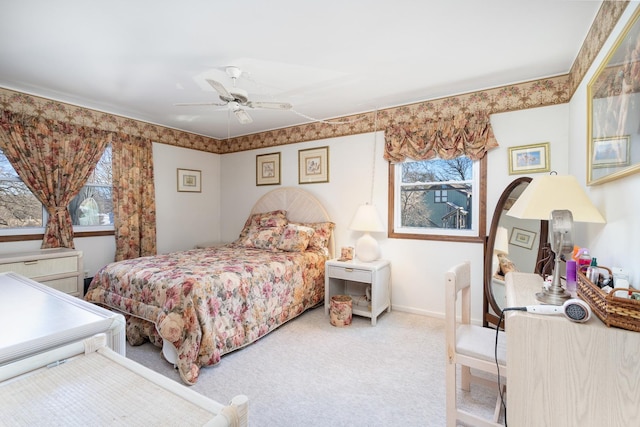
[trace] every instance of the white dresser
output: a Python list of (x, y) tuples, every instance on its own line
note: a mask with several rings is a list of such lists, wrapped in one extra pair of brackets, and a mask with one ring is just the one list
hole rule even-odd
[(83, 255), (81, 251), (65, 248), (53, 248), (22, 252), (0, 254), (0, 273), (12, 271), (21, 275), (58, 290), (82, 298), (84, 290)]

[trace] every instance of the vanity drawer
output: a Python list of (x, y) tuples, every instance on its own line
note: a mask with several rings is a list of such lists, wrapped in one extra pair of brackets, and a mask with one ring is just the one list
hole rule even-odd
[(341, 279), (350, 281), (354, 281), (368, 283), (372, 283), (372, 271), (355, 268), (345, 267), (329, 266), (329, 272), (328, 270), (329, 277)]

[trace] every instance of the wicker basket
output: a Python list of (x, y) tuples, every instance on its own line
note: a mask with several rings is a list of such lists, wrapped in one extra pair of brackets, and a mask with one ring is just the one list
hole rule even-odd
[[(629, 330), (640, 332), (640, 300), (616, 297), (614, 291), (619, 290), (628, 291), (628, 289), (622, 288), (617, 288), (608, 293), (603, 291), (589, 280), (582, 270), (577, 272), (577, 277), (578, 287), (577, 292), (580, 297), (589, 304), (595, 314), (608, 326), (613, 326)], [(598, 268), (605, 268), (611, 275), (611, 270), (605, 267)]]

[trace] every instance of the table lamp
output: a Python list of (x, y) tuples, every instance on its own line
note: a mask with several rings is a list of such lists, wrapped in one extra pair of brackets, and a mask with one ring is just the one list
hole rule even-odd
[(369, 262), (376, 260), (380, 257), (380, 251), (378, 243), (375, 238), (369, 232), (383, 232), (384, 228), (383, 224), (374, 206), (369, 204), (364, 204), (359, 207), (350, 225), (350, 229), (356, 231), (364, 231), (364, 234), (357, 240), (355, 248), (355, 255), (360, 261)]
[(605, 219), (591, 202), (584, 190), (573, 176), (563, 176), (554, 174), (535, 177), (506, 214), (516, 218), (526, 219), (549, 220), (550, 236), (552, 240), (552, 251), (555, 257), (555, 264), (551, 286), (543, 290), (535, 296), (541, 302), (556, 305), (562, 305), (571, 295), (561, 286), (559, 265), (562, 254), (569, 252), (573, 249), (572, 236), (573, 222), (606, 223)]

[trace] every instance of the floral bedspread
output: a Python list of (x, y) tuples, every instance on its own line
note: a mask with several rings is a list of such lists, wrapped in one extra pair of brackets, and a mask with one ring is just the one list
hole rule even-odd
[(115, 309), (127, 315), (127, 338), (132, 345), (138, 345), (148, 339), (160, 346), (163, 339), (172, 342), (178, 352), (177, 366), (183, 380), (189, 384), (195, 384), (201, 367), (218, 363), (222, 355), (249, 344), (323, 300), (324, 296), (324, 263), (327, 257), (320, 251), (280, 252), (224, 246), (216, 248), (200, 249), (115, 262), (104, 267), (95, 276), (85, 297), (89, 301)]

